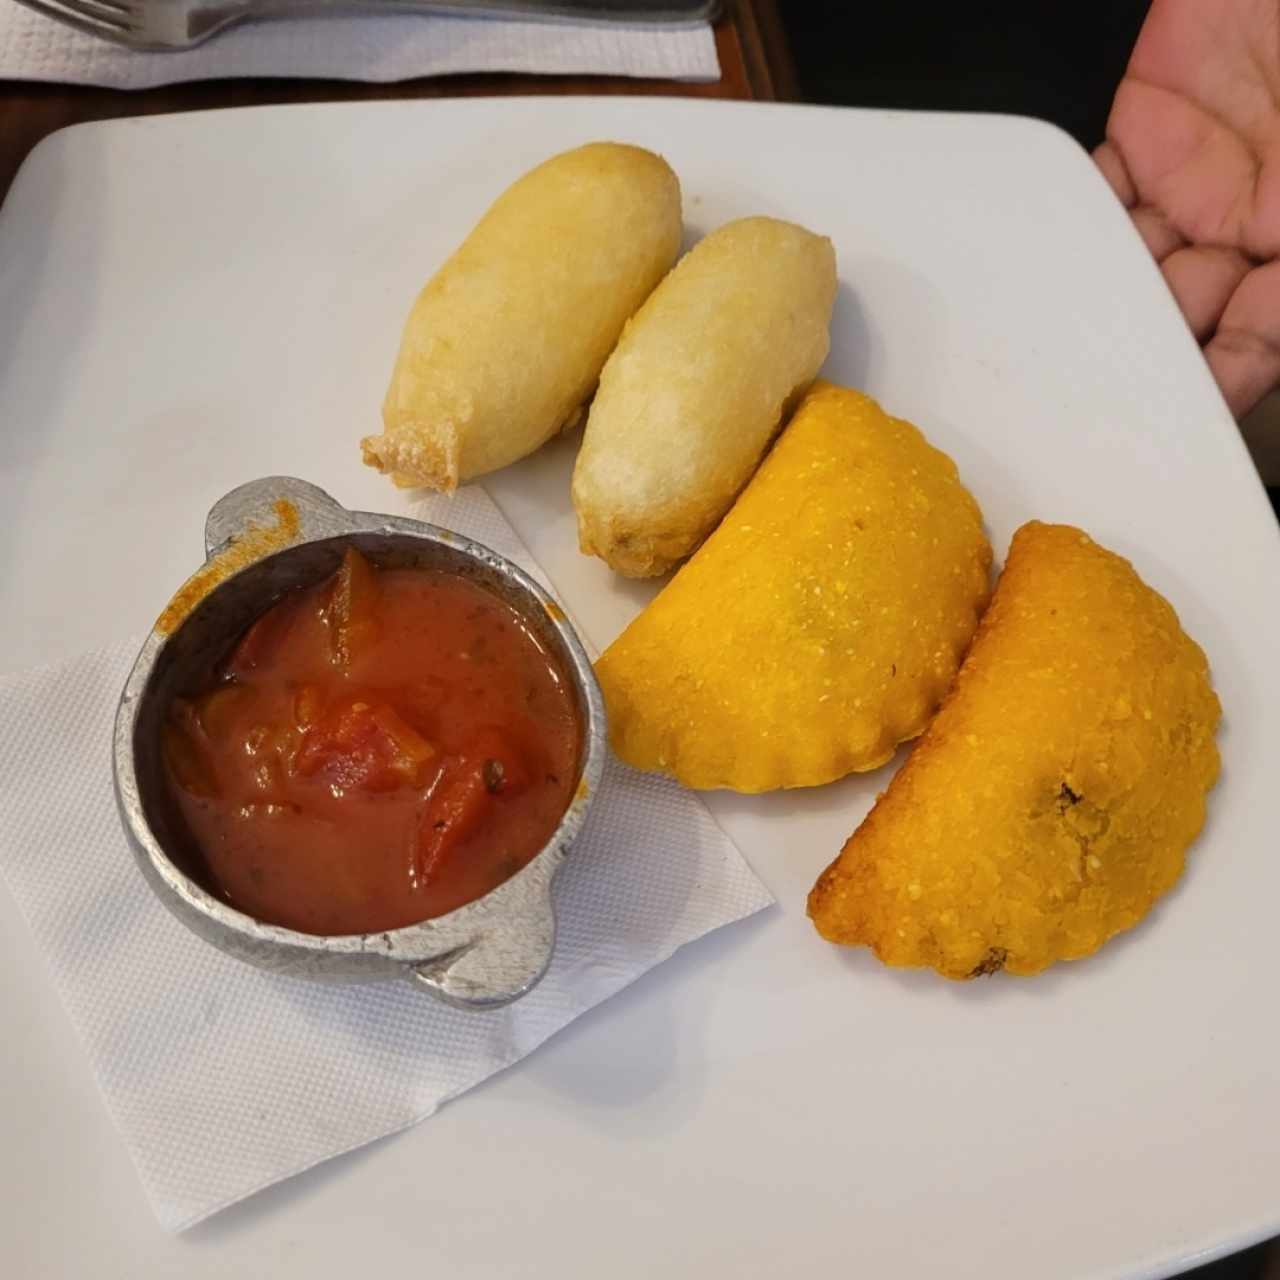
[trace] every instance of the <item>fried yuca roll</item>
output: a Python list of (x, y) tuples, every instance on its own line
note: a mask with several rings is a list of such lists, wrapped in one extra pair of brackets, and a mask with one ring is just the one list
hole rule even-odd
[(808, 912), (822, 936), (836, 943), (868, 945), (887, 965), (930, 966), (949, 978), (966, 978), (1001, 970), (1023, 975), (1094, 951), (1113, 935), (1136, 924), (1181, 875), (1186, 849), (1204, 824), (1205, 798), (1220, 770), (1215, 735), (1221, 715), (1203, 651), (1183, 631), (1172, 607), (1140, 579), (1133, 566), (1074, 527), (1031, 523), (1017, 531), (990, 606), (945, 704), (885, 793), (808, 896)]
[(680, 190), (676, 175), (661, 157), (639, 147), (597, 142), (554, 156), (509, 186), (420, 293), (408, 318), (383, 408), (384, 432), (362, 440), (363, 459), (402, 486), (421, 485), (444, 490), (524, 457), (577, 418), (625, 324), (674, 262), (681, 240)]
[(756, 217), (728, 223), (699, 242), (677, 265), (631, 321), (602, 373), (574, 473), (572, 491), (582, 552), (600, 556), (615, 570), (631, 578), (661, 574), (691, 553), (719, 521), (756, 468), (795, 396), (812, 381), (828, 352), (830, 319), (836, 290), (835, 254), (830, 241), (791, 223)]

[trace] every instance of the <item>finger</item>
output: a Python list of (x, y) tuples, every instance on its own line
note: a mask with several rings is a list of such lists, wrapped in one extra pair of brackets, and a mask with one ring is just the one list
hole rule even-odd
[[(1257, 192), (1267, 185), (1259, 181), (1259, 159), (1241, 134), (1188, 94), (1129, 77), (1117, 89), (1106, 136), (1121, 151), (1140, 202), (1162, 208), (1186, 239), (1195, 242), (1244, 243), (1257, 216)], [(1220, 0), (1213, 6), (1180, 0), (1186, 8), (1231, 8)], [(1250, 242), (1254, 256), (1269, 257), (1276, 251)], [(1275, 0), (1265, 0), (1274, 10)]]
[(1186, 243), (1182, 236), (1176, 231), (1160, 211), (1150, 206), (1139, 206), (1131, 211), (1132, 220), (1148, 249), (1157, 262), (1161, 262), (1173, 252), (1183, 247)]
[(1211, 369), (1233, 413), (1238, 417), (1248, 412), (1271, 390), (1280, 384), (1280, 259), (1250, 271), (1228, 302), (1214, 335), (1204, 349)]
[(1122, 203), (1127, 209), (1131, 209), (1137, 201), (1137, 193), (1121, 153), (1110, 141), (1105, 141), (1093, 151), (1093, 159), (1104, 177)]
[(1216, 329), (1230, 300), (1250, 270), (1252, 265), (1242, 253), (1228, 248), (1211, 246), (1193, 246), (1174, 250), (1161, 264), (1161, 270), (1179, 306), (1198, 341), (1204, 342)]

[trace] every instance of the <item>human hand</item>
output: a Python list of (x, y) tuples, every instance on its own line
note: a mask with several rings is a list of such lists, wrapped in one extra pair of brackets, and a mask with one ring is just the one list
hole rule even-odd
[(1202, 347), (1212, 372), (1234, 414), (1241, 417), (1280, 382), (1280, 0), (1153, 0), (1109, 116), (1106, 141), (1095, 152), (1095, 161), (1129, 211)]

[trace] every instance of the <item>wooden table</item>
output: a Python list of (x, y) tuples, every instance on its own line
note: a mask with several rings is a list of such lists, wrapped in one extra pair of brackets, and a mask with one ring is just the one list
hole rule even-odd
[(669, 80), (641, 80), (617, 77), (489, 74), (436, 77), (384, 85), (315, 80), (265, 79), (194, 82), (136, 91), (0, 80), (0, 199), (7, 190), (22, 160), (41, 138), (67, 125), (100, 119), (261, 104), (517, 94), (642, 94), (735, 99), (784, 100), (796, 97), (793, 74), (774, 0), (728, 0), (714, 29), (722, 74), (719, 82), (695, 84)]

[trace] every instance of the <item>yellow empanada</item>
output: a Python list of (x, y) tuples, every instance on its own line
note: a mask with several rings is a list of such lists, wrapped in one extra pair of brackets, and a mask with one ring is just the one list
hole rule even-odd
[(921, 733), (955, 674), (988, 594), (990, 551), (977, 504), (960, 483), (955, 466), (909, 423), (887, 416), (873, 400), (857, 392), (820, 382), (812, 389), (741, 497), (701, 549), (603, 655), (597, 667), (610, 715), (612, 743), (622, 759), (637, 767), (669, 773), (690, 787), (752, 791), (819, 784), (885, 763), (899, 742)]
[(1182, 630), (1171, 606), (1140, 579), (1130, 564), (1073, 527), (1031, 523), (1016, 533), (992, 602), (947, 702), (888, 789), (810, 893), (809, 912), (821, 934), (833, 942), (869, 945), (886, 964), (930, 967), (957, 979), (1002, 969), (1025, 975), (1094, 951), (1114, 934), (1137, 923), (1181, 874), (1186, 849), (1204, 823), (1205, 797), (1219, 770), (1214, 734), (1221, 714), (1202, 651)]

